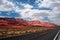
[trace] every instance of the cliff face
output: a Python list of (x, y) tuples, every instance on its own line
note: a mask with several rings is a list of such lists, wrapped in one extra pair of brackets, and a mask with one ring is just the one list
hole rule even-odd
[(21, 19), (16, 18), (18, 19), (12, 18), (0, 18), (0, 27), (5, 28), (19, 28), (24, 26), (28, 26), (28, 24), (25, 20)]
[(16, 18), (0, 18), (0, 28), (14, 28), (27, 27), (55, 27), (56, 25), (52, 23), (46, 22), (34, 21), (26, 21), (22, 19)]
[(46, 22), (34, 21), (29, 21), (28, 23), (34, 27), (38, 26), (39, 27), (55, 27), (56, 25), (52, 23)]

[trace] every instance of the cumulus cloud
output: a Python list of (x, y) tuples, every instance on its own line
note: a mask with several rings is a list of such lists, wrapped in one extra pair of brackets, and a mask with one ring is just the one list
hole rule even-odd
[(24, 3), (19, 3), (26, 9), (34, 8), (32, 7), (34, 6)]
[(50, 15), (48, 13), (50, 12), (45, 10), (44, 11), (42, 10), (30, 9), (23, 9), (25, 10), (21, 10), (20, 13), (23, 19), (24, 18), (31, 18), (31, 20), (40, 20), (41, 22), (42, 18), (43, 20), (45, 16), (46, 17)]
[(4, 4), (3, 3), (3, 2), (4, 1), (0, 0), (0, 5)]
[(0, 0), (0, 11), (9, 11), (13, 9), (14, 8), (14, 4), (13, 3), (6, 0)]
[(39, 0), (37, 0), (38, 6), (39, 7), (49, 7), (50, 3), (51, 3), (50, 0), (44, 0), (39, 2)]
[(60, 0), (45, 0), (41, 2), (43, 3), (40, 5), (39, 5), (40, 3), (37, 5), (40, 7), (48, 7), (53, 9), (49, 14), (48, 12), (49, 16), (48, 17), (49, 19), (54, 21), (54, 23), (59, 24), (60, 24), (60, 20), (59, 22), (60, 18), (56, 17), (60, 14), (60, 2), (59, 4)]

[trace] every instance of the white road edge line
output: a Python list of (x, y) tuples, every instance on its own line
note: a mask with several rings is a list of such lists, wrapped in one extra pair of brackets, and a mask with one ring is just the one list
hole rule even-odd
[(59, 30), (58, 32), (54, 38), (53, 40), (56, 40), (57, 36), (58, 38)]

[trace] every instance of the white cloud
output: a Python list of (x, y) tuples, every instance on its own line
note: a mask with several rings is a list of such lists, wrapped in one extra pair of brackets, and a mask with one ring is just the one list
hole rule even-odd
[(54, 21), (52, 22), (58, 25), (60, 25), (60, 18), (56, 18), (58, 17), (54, 15), (55, 16), (50, 16), (49, 19)]
[[(44, 0), (39, 2), (38, 0), (37, 0), (38, 6), (41, 7), (49, 7), (50, 3), (51, 3), (50, 0)], [(40, 2), (41, 2), (41, 3), (40, 4)]]
[(14, 8), (14, 4), (13, 3), (6, 0), (0, 0), (0, 11), (9, 11), (13, 9)]
[(39, 7), (43, 7), (52, 8), (53, 10), (47, 14), (49, 14), (48, 18), (50, 18), (48, 19), (55, 21), (53, 23), (59, 24), (60, 26), (60, 18), (57, 18), (57, 17), (60, 13), (60, 0), (44, 0), (40, 2), (42, 3), (39, 3), (39, 0), (37, 0), (38, 5)]
[(20, 3), (24, 8), (28, 9), (33, 8), (33, 6), (25, 3)]
[(21, 13), (22, 18), (31, 18), (31, 20), (41, 20), (45, 17), (49, 15), (48, 13), (50, 12), (45, 10), (44, 11), (42, 10), (30, 9), (22, 9), (24, 10), (20, 10), (20, 15)]

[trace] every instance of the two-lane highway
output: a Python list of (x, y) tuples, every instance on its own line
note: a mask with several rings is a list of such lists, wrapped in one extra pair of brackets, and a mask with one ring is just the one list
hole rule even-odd
[(20, 35), (12, 37), (2, 38), (0, 40), (53, 40), (55, 36), (58, 32), (58, 30), (46, 30), (48, 31), (34, 33), (29, 34), (25, 35)]

